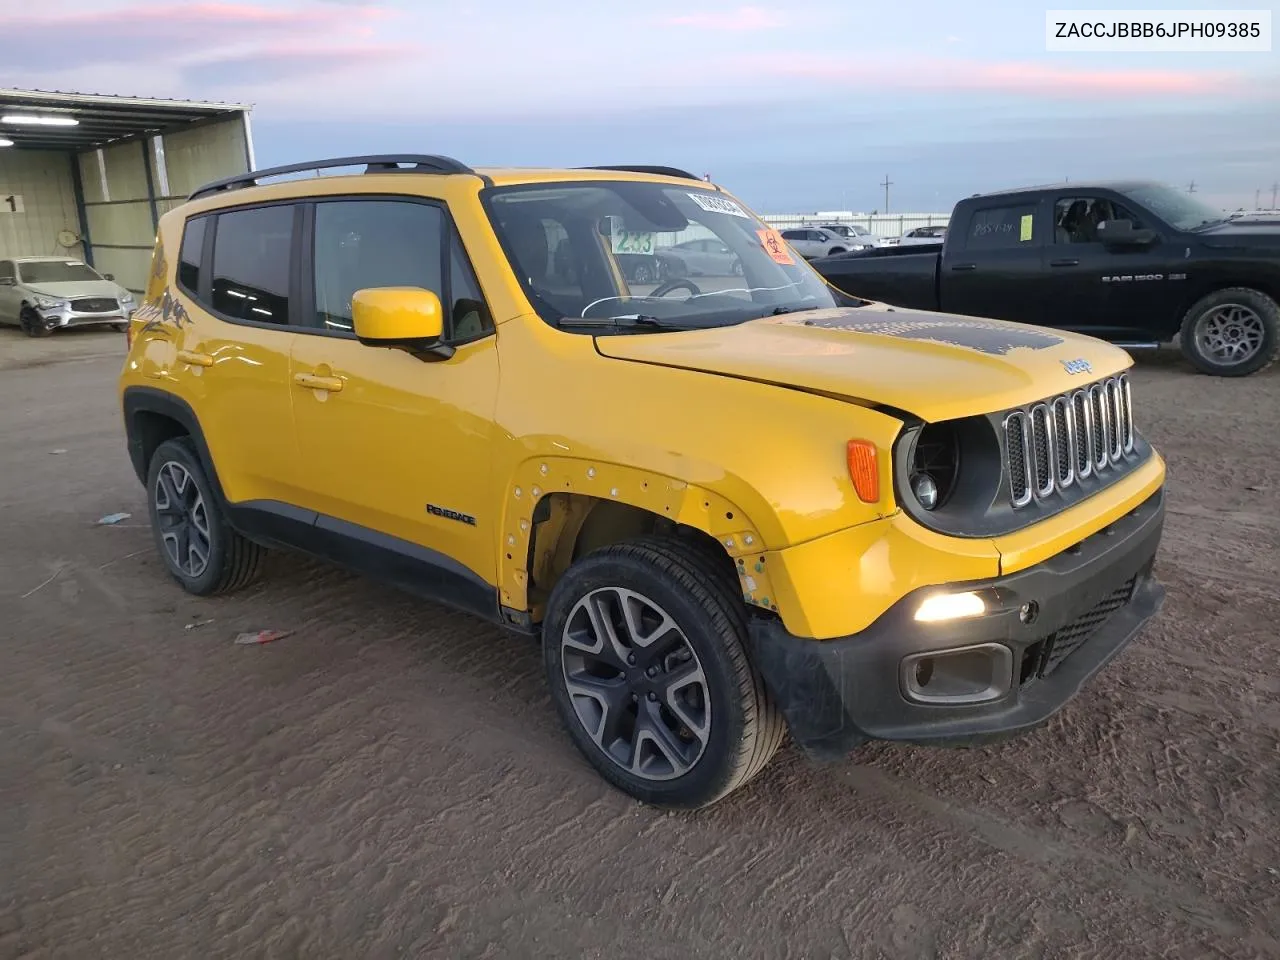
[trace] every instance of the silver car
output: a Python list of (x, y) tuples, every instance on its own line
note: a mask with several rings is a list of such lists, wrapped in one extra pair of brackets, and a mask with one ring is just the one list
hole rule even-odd
[(848, 241), (848, 249), (854, 251), (872, 249), (880, 245), (878, 238), (865, 227), (854, 224), (821, 224), (820, 228), (827, 232), (836, 234)]
[(807, 227), (781, 230), (781, 236), (805, 259), (814, 259), (846, 252), (851, 248), (848, 240), (824, 229)]
[(685, 241), (663, 249), (662, 252), (679, 258), (687, 269), (688, 275), (697, 276), (737, 276), (742, 274), (742, 265), (738, 256), (724, 242), (716, 238)]
[(123, 331), (136, 306), (133, 294), (115, 282), (112, 276), (100, 274), (82, 261), (61, 257), (25, 257), (0, 261), (0, 324), (18, 325), (30, 336), (44, 336), (55, 330), (78, 326), (107, 324)]

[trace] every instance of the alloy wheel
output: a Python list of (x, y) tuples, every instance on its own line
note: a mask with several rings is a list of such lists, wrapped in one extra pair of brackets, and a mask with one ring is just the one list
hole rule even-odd
[(211, 539), (207, 506), (197, 484), (189, 470), (181, 463), (169, 460), (158, 471), (154, 494), (161, 538), (169, 558), (179, 572), (192, 579), (200, 577), (208, 566), (211, 548)]
[(1254, 357), (1262, 347), (1266, 336), (1266, 329), (1261, 316), (1251, 308), (1241, 304), (1229, 303), (1217, 306), (1207, 312), (1197, 321), (1194, 334), (1197, 345), (1202, 353), (1216, 362), (1225, 366), (1233, 366), (1246, 362)]
[(577, 719), (598, 748), (619, 767), (637, 777), (655, 781), (676, 779), (690, 771), (705, 752), (711, 729), (711, 701), (707, 678), (700, 660), (682, 629), (656, 602), (638, 593), (618, 586), (594, 590), (576, 603), (567, 619), (560, 641), (563, 678)]

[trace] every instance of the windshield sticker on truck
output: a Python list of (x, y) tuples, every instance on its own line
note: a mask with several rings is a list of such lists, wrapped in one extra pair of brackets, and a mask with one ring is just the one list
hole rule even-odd
[(794, 265), (795, 262), (791, 255), (786, 241), (776, 229), (767, 228), (756, 231), (763, 247), (775, 262), (785, 265)]
[(687, 195), (702, 209), (707, 212), (718, 213), (749, 219), (751, 218), (740, 205), (730, 199), (710, 194), (692, 192)]
[(978, 320), (955, 319), (933, 320), (880, 319), (872, 315), (839, 317), (821, 320), (792, 315), (781, 318), (778, 322), (917, 340), (926, 340), (964, 347), (992, 355), (1006, 355), (1012, 350), (1020, 348), (1039, 350), (1063, 344), (1064, 339), (1051, 333), (1030, 329), (999, 325)]
[(1020, 222), (1020, 242), (1026, 242), (1032, 240), (1033, 232), (1033, 214), (1022, 215)]

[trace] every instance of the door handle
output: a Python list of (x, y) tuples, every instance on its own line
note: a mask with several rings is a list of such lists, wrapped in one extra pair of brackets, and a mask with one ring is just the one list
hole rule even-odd
[(299, 373), (294, 376), (294, 382), (301, 387), (330, 392), (340, 392), (343, 387), (343, 379), (333, 376), (325, 376), (303, 373)]
[(181, 349), (177, 351), (177, 358), (180, 362), (199, 367), (211, 367), (214, 363), (212, 356), (202, 353)]
[(962, 263), (953, 265), (951, 269), (954, 271), (971, 271), (977, 269), (977, 263)]
[(1075, 258), (1063, 258), (1050, 261), (1050, 267), (1074, 266), (1079, 264), (1079, 260)]

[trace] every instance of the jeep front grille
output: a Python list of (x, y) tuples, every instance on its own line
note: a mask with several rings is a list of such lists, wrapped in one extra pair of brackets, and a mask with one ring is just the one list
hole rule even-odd
[(1014, 507), (1022, 507), (1036, 499), (1045, 499), (1081, 480), (1112, 470), (1133, 448), (1135, 439), (1129, 376), (1122, 375), (1009, 412), (1004, 421), (1005, 463), (1010, 483), (1010, 499)]

